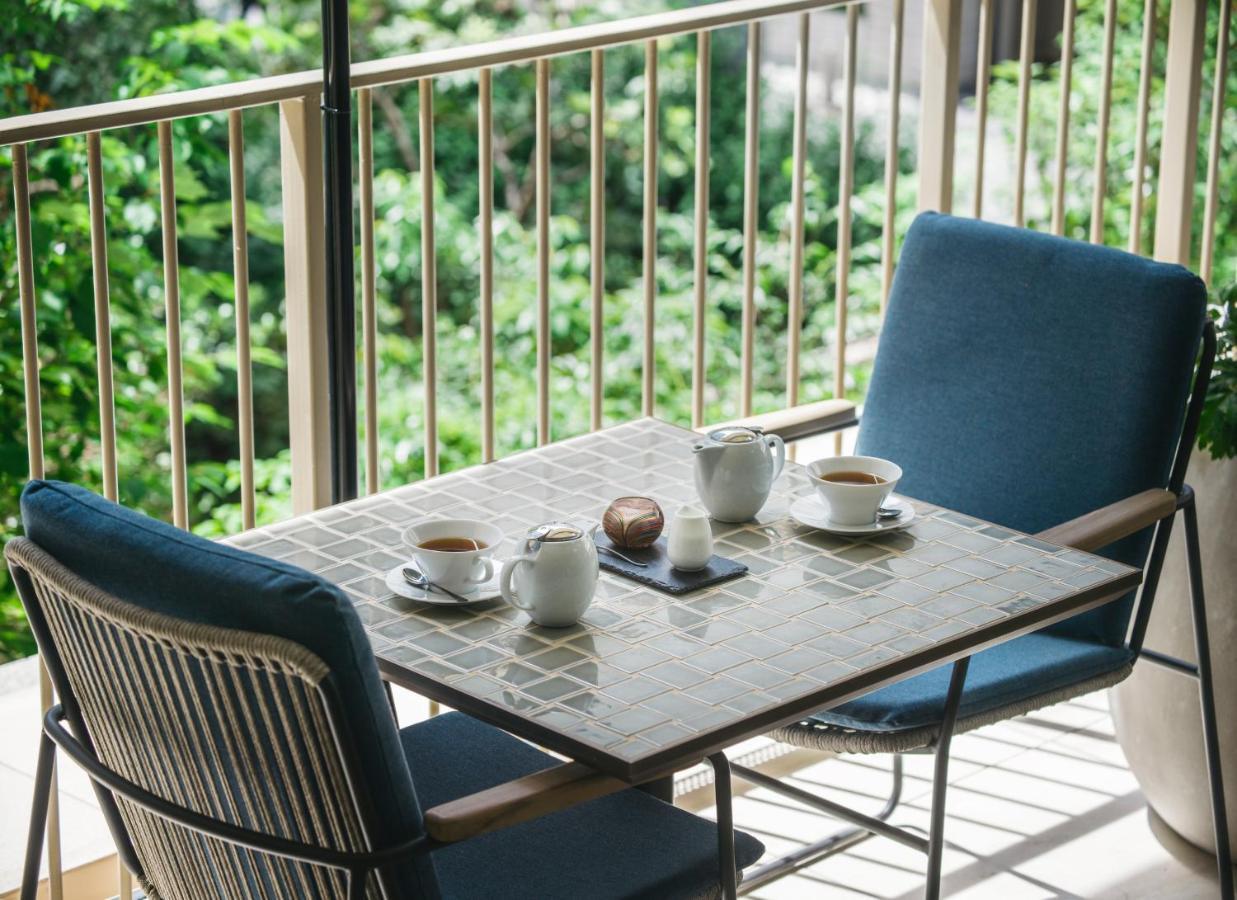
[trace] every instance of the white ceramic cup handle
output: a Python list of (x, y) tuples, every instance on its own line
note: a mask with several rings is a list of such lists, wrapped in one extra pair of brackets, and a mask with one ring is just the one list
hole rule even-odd
[(494, 567), (491, 559), (487, 557), (478, 557), (474, 559), (474, 564), (480, 564), (481, 575), (477, 576), (470, 575), (466, 582), (473, 585), (480, 585), (485, 583), (492, 579), (494, 575)]
[(779, 476), (783, 470), (786, 459), (785, 443), (779, 435), (767, 435), (766, 442), (769, 447), (774, 450), (776, 459), (773, 473), (770, 482), (775, 481)]
[(506, 602), (519, 609), (529, 611), (532, 607), (521, 602), (518, 593), (512, 588), (512, 578), (517, 568), (522, 564), (532, 564), (532, 558), (527, 556), (517, 556), (507, 560), (503, 567), (500, 580), (500, 590), (502, 597)]

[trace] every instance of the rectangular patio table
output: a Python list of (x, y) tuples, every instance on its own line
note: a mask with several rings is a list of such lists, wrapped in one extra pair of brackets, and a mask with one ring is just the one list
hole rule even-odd
[(502, 601), (460, 608), (419, 604), (394, 596), (384, 585), (384, 573), (407, 560), (400, 534), (409, 522), (431, 515), (492, 520), (508, 537), (496, 554), (504, 558), (530, 526), (558, 519), (597, 522), (609, 501), (622, 495), (651, 495), (671, 514), (678, 505), (696, 501), (690, 452), (695, 433), (654, 419), (643, 419), (315, 512), (236, 536), (228, 543), (311, 570), (336, 583), (354, 600), (386, 679), (630, 783), (642, 784), (694, 765), (716, 751), (878, 688), (1100, 605), (1138, 586), (1142, 572), (1098, 556), (1061, 547), (960, 513), (912, 500), (919, 517), (903, 531), (864, 538), (841, 537), (800, 526), (787, 516), (793, 498), (812, 491), (805, 468), (789, 462), (759, 517), (745, 524), (713, 523), (716, 553), (743, 561), (750, 569), (745, 577), (676, 597), (602, 571), (594, 603), (577, 626), (542, 628)]

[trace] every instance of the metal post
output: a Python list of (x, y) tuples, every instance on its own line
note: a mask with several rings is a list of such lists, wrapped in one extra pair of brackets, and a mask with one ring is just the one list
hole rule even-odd
[(1164, 109), (1162, 117), (1162, 140), (1157, 191), (1154, 253), (1155, 259), (1190, 266), (1191, 243), (1197, 158), (1199, 106), (1203, 57), (1205, 53), (1205, 24), (1208, 0), (1171, 0), (1169, 15), (1169, 34), (1165, 67)]
[(356, 371), (352, 196), (349, 26), (347, 0), (322, 0), (324, 100), (323, 107), (327, 294), (328, 390), (331, 454), (331, 494), (333, 503), (356, 498), (358, 492), (357, 473)]
[(919, 211), (932, 210), (944, 213), (952, 212), (955, 122), (959, 95), (959, 71), (962, 0), (927, 0), (924, 5), (921, 99), (919, 146)]

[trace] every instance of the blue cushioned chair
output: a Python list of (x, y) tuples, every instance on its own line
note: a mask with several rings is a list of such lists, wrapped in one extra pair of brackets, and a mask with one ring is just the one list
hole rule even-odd
[[(1216, 742), (1200, 578), (1196, 582), (1194, 615), (1200, 660), (1197, 669), (1141, 647), (1174, 512), (1184, 509), (1192, 572), (1198, 570), (1192, 495), (1183, 480), (1215, 348), (1203, 282), (1184, 269), (1120, 252), (1014, 228), (925, 212), (911, 225), (899, 260), (855, 451), (891, 459), (905, 470), (899, 492), (1146, 569), (1138, 605), (1132, 595), (962, 660), (870, 693), (773, 734), (796, 745), (842, 752), (903, 752), (930, 748), (937, 754), (931, 840), (913, 837), (886, 824), (900, 791), (901, 759), (894, 757), (894, 792), (876, 818), (860, 816), (751, 770), (735, 768), (739, 774), (857, 824), (795, 854), (794, 866), (880, 832), (929, 852), (928, 896), (937, 896), (949, 741), (951, 735), (1112, 685), (1126, 677), (1139, 656), (1200, 674), (1223, 889), (1232, 890)], [(782, 875), (789, 866), (780, 861), (749, 874), (749, 886)]]
[(119, 506), (76, 486), (34, 481), (23, 491), (21, 508), (27, 538), (11, 541), (4, 551), (61, 702), (45, 719), (22, 898), (35, 897), (52, 761), (59, 745), (93, 778), (121, 857), (151, 898), (287, 897), (492, 898), (708, 897), (720, 894), (727, 866), (746, 867), (764, 852), (757, 840), (735, 832), (733, 862), (720, 857), (729, 844), (713, 824), (576, 764), (565, 764), (501, 731), (457, 712), (397, 730), (367, 639), (352, 605), (336, 587), (306, 571), (202, 539)]

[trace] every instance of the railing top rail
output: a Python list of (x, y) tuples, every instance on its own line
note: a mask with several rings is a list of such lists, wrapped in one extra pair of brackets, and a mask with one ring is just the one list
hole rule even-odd
[[(718, 3), (540, 33), (511, 36), (484, 43), (438, 49), (352, 65), (352, 87), (361, 88), (412, 81), (420, 78), (508, 64), (735, 25), (784, 15), (846, 5), (863, 0), (726, 0)], [(0, 145), (47, 139), (271, 103), (321, 92), (322, 74), (315, 70), (261, 78), (208, 87), (37, 113), (0, 120)]]

